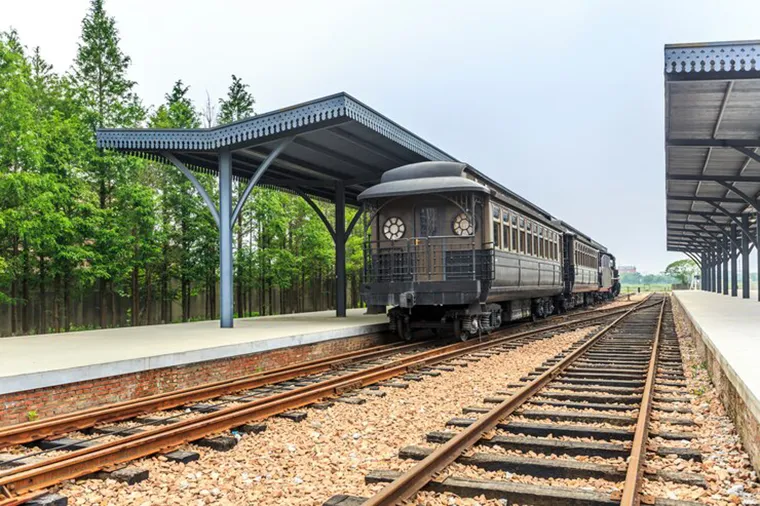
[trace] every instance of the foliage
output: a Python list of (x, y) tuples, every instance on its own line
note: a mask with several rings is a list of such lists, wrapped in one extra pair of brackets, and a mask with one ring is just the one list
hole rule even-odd
[(622, 285), (653, 285), (651, 284), (667, 285), (678, 282), (678, 279), (664, 273), (654, 274), (642, 274), (637, 272), (635, 273), (622, 273), (620, 276), (620, 281)]
[[(174, 166), (100, 150), (95, 145), (95, 129), (102, 127), (194, 128), (241, 120), (254, 114), (255, 100), (247, 84), (233, 74), (227, 95), (218, 101), (218, 115), (210, 97), (202, 114), (188, 96), (189, 87), (179, 78), (149, 116), (137, 95), (135, 82), (128, 77), (132, 59), (121, 49), (116, 20), (107, 14), (103, 0), (92, 0), (82, 23), (81, 37), (70, 71), (61, 74), (45, 61), (39, 47), (28, 51), (15, 31), (0, 33), (0, 314), (4, 320), (0, 332), (16, 334), (216, 318), (219, 234), (209, 210), (190, 182)], [(264, 187), (255, 187), (235, 224), (235, 255), (236, 311), (240, 316), (325, 308), (333, 302), (335, 244), (321, 220), (303, 198)], [(360, 224), (346, 243), (349, 284), (356, 304), (362, 261)], [(195, 174), (214, 201), (218, 201), (217, 180), (208, 174)], [(329, 220), (334, 220), (334, 205), (317, 202)], [(245, 187), (243, 180), (236, 187), (239, 196)]]
[(218, 123), (223, 124), (241, 120), (254, 114), (253, 106), (255, 103), (254, 97), (247, 91), (249, 85), (242, 83), (241, 79), (232, 74), (232, 82), (229, 88), (227, 98), (219, 100), (220, 106), (218, 118)]
[(681, 259), (673, 262), (666, 267), (665, 273), (673, 277), (678, 279), (681, 284), (688, 284), (694, 276), (698, 274), (699, 270), (698, 266), (693, 260), (687, 259)]

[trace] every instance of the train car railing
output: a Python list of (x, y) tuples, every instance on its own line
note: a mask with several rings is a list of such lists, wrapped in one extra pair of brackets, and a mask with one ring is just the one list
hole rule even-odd
[(464, 280), (492, 280), (494, 275), (494, 258), (493, 249), (481, 249), (473, 236), (438, 236), (434, 237), (412, 238), (393, 240), (368, 241), (364, 243), (364, 283), (401, 281), (410, 282)]

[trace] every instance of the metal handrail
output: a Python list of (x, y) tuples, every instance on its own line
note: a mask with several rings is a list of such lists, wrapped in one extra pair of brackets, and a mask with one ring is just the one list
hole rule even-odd
[(392, 240), (372, 240), (364, 242), (365, 267), (364, 282), (428, 281), (467, 280), (493, 280), (494, 272), (493, 249), (482, 247), (477, 244), (475, 235), (463, 236), (448, 236), (415, 237)]

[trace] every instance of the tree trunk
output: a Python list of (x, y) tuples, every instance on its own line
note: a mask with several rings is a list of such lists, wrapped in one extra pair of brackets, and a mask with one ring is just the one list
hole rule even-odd
[[(243, 268), (242, 263), (240, 260), (243, 248), (243, 221), (242, 212), (238, 215), (237, 246), (238, 261), (236, 267), (237, 282), (236, 291), (237, 298), (236, 302), (236, 306), (238, 317), (241, 317), (244, 311), (243, 298)], [(242, 196), (242, 191), (240, 193)]]
[(53, 324), (56, 333), (61, 333), (60, 294), (61, 277), (60, 273), (56, 273), (53, 280), (53, 308), (52, 312), (53, 316)]
[(109, 284), (111, 298), (111, 326), (115, 328), (119, 325), (120, 307), (117, 307), (117, 300), (116, 293), (113, 286), (113, 280)]
[(63, 283), (63, 292), (64, 330), (68, 332), (71, 328), (71, 313), (70, 282), (70, 274), (68, 268), (67, 268), (64, 274)]
[[(18, 293), (18, 286), (15, 275), (11, 285), (11, 335), (16, 335), (18, 322), (18, 299), (17, 301)], [(13, 244), (12, 253), (12, 262), (14, 265), (18, 256), (18, 237), (12, 237)]]
[(22, 301), (21, 316), (22, 320), (21, 323), (22, 333), (26, 335), (29, 331), (29, 279), (30, 275), (29, 268), (29, 260), (28, 245), (24, 239), (23, 243), (22, 260), (23, 264), (22, 279)]
[(44, 258), (41, 254), (39, 257), (39, 279), (40, 277), (39, 286), (40, 308), (39, 326), (38, 333), (46, 333), (48, 329), (47, 326), (47, 308), (46, 285), (45, 281), (46, 273), (46, 266)]
[[(107, 326), (107, 315), (106, 290), (107, 280), (104, 278), (98, 278), (99, 301), (100, 327), (103, 328)], [(99, 196), (100, 209), (106, 209), (106, 188), (105, 179), (100, 179)]]
[(169, 323), (169, 305), (170, 304), (168, 291), (169, 287), (168, 280), (169, 275), (168, 272), (168, 256), (165, 249), (162, 267), (161, 279), (160, 310), (161, 323)]
[(140, 324), (139, 285), (139, 267), (135, 265), (132, 270), (132, 289), (131, 326), (139, 326)]
[(148, 325), (152, 324), (152, 306), (153, 302), (152, 283), (152, 271), (150, 267), (146, 266), (145, 272), (146, 294), (146, 324)]

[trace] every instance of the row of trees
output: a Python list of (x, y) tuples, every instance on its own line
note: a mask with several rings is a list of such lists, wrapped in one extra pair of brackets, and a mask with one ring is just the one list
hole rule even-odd
[[(246, 84), (233, 75), (227, 96), (215, 103), (209, 98), (202, 111), (188, 98), (188, 87), (179, 79), (157, 108), (146, 107), (135, 93), (136, 83), (127, 77), (131, 59), (121, 51), (114, 19), (106, 14), (102, 0), (93, 0), (85, 18), (75, 60), (68, 71), (59, 75), (43, 58), (38, 47), (28, 51), (14, 30), (0, 34), (0, 322), (0, 335), (66, 330), (82, 326), (103, 327), (214, 318), (217, 314), (218, 234), (213, 219), (190, 183), (174, 168), (97, 149), (94, 136), (96, 128), (148, 126), (160, 128), (190, 128), (234, 121), (254, 114), (255, 101)], [(267, 188), (256, 188), (236, 223), (236, 312), (241, 315), (326, 308), (331, 303), (334, 286), (334, 247), (328, 232), (307, 204), (297, 197)], [(361, 240), (357, 234), (349, 240), (347, 253), (351, 300), (355, 301), (361, 263)], [(216, 180), (209, 176), (198, 176), (211, 195), (217, 193)], [(325, 214), (334, 216), (333, 206), (324, 204)]]

